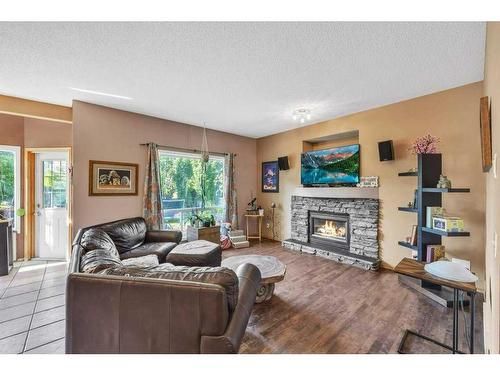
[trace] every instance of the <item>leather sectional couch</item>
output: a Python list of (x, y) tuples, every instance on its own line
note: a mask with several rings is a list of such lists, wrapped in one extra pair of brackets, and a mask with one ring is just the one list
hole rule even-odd
[(109, 235), (113, 241), (120, 256), (120, 259), (125, 259), (144, 256), (151, 254), (157, 254), (160, 263), (164, 263), (169, 252), (177, 246), (182, 239), (182, 232), (174, 230), (148, 231), (145, 221), (142, 217), (134, 217), (115, 221), (92, 226), (81, 229), (77, 234), (73, 243), (73, 247), (81, 242), (83, 234), (89, 230), (101, 229)]
[(160, 231), (148, 234), (141, 218), (133, 218), (81, 229), (74, 240), (68, 277), (66, 299), (66, 353), (237, 353), (246, 329), (260, 282), (260, 271), (252, 264), (243, 264), (236, 272), (222, 267), (189, 267), (165, 263), (148, 266), (123, 265), (122, 261), (133, 256), (155, 254), (164, 262), (167, 255), (181, 239), (180, 232)]

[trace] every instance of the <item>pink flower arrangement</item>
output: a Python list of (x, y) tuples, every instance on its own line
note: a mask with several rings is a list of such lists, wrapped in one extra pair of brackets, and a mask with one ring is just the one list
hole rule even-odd
[(437, 153), (437, 145), (440, 141), (440, 139), (429, 134), (425, 135), (427, 136), (419, 137), (414, 141), (409, 149), (414, 154), (432, 154)]

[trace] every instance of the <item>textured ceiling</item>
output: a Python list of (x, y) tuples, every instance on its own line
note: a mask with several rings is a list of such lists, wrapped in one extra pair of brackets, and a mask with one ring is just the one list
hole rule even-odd
[[(0, 93), (69, 106), (75, 99), (196, 125), (206, 123), (208, 128), (254, 137), (259, 137), (302, 126), (291, 119), (293, 110), (302, 106), (312, 110), (312, 123), (482, 80), (483, 74), (485, 39), (485, 23), (327, 23), (0, 23)], [(70, 88), (98, 91), (131, 98), (116, 98), (77, 91)]]

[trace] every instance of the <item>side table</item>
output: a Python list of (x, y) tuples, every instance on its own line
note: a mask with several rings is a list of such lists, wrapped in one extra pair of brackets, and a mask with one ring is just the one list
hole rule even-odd
[(437, 277), (425, 271), (424, 267), (425, 263), (408, 258), (404, 258), (394, 269), (394, 272), (404, 275), (412, 277), (438, 285), (448, 287), (453, 289), (453, 341), (451, 347), (434, 339), (423, 335), (411, 330), (406, 329), (398, 349), (398, 353), (405, 354), (403, 350), (404, 344), (407, 338), (410, 334), (419, 337), (449, 350), (454, 354), (458, 353), (465, 354), (458, 350), (459, 321), (458, 317), (459, 307), (459, 291), (465, 292), (470, 295), (470, 345), (469, 350), (472, 355), (474, 352), (474, 333), (475, 311), (475, 297), (477, 290), (475, 283), (454, 281)]
[[(247, 240), (254, 239), (258, 239), (260, 243), (262, 239), (262, 220), (264, 216), (263, 215), (249, 214), (245, 214), (246, 222), (246, 228)], [(258, 228), (258, 236), (257, 234), (253, 235), (249, 235), (249, 222), (251, 218), (255, 218)]]

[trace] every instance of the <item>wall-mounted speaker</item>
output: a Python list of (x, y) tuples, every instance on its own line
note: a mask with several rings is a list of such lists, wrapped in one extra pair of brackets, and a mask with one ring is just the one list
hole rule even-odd
[(378, 142), (379, 156), (380, 161), (385, 161), (394, 160), (393, 145), (393, 144), (392, 140), (390, 140), (386, 141)]
[(278, 162), (279, 170), (288, 170), (290, 169), (289, 165), (288, 156), (278, 157)]

